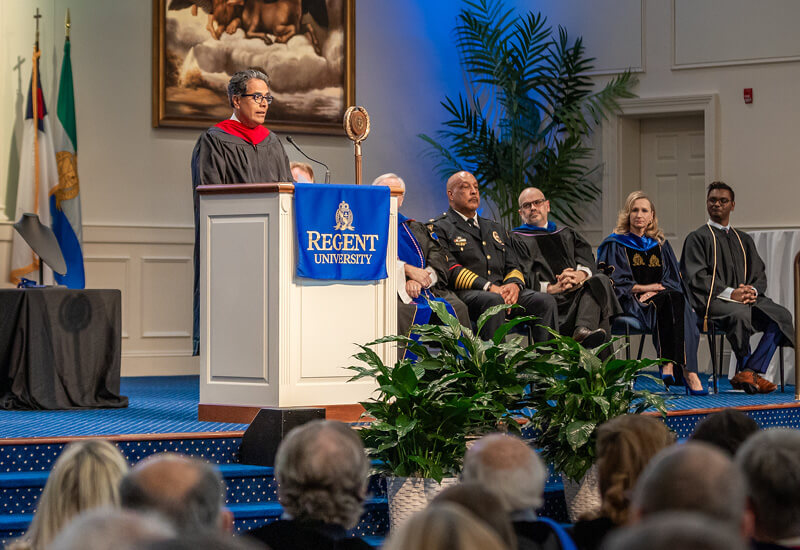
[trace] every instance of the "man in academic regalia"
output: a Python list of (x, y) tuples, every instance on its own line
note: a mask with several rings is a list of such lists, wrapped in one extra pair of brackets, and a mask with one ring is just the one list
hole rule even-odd
[[(492, 306), (503, 304), (519, 304), (522, 308), (512, 308), (507, 314), (511, 316), (532, 315), (539, 318), (533, 324), (533, 336), (536, 341), (546, 341), (552, 337), (544, 326), (558, 331), (557, 304), (551, 295), (525, 288), (525, 281), (507, 231), (499, 224), (489, 219), (476, 215), (480, 204), (480, 195), (476, 178), (468, 172), (462, 171), (454, 174), (447, 180), (447, 193), (450, 205), (449, 210), (431, 221), (442, 244), (448, 251), (449, 261), (449, 285), (467, 306), (471, 320), (475, 323), (482, 312)], [(480, 332), (481, 337), (488, 340), (502, 323), (504, 316), (502, 312), (491, 317)]]
[(523, 270), (526, 287), (553, 295), (558, 305), (560, 330), (588, 348), (595, 347), (610, 339), (610, 318), (623, 312), (612, 288), (610, 279), (602, 273), (594, 273), (595, 259), (590, 245), (583, 237), (568, 227), (557, 227), (555, 223), (549, 220), (550, 204), (541, 191), (533, 186), (522, 191), (519, 197), (519, 212), (524, 224), (512, 230), (511, 239)]
[(194, 315), (193, 338), (193, 354), (197, 355), (199, 351), (199, 200), (196, 189), (199, 185), (276, 182), (293, 182), (288, 158), (278, 137), (262, 125), (272, 99), (270, 92), (268, 76), (261, 71), (249, 69), (233, 74), (228, 85), (228, 98), (233, 111), (231, 118), (223, 121), (210, 128), (201, 135), (194, 149), (191, 162), (194, 203), (195, 236), (194, 257), (194, 284), (193, 305)]
[[(447, 253), (440, 243), (435, 233), (421, 223), (398, 213), (398, 334), (408, 335), (412, 324), (424, 324), (430, 321), (436, 322), (436, 318), (431, 319), (431, 310), (426, 300), (437, 300), (444, 303), (450, 313), (457, 317), (464, 326), (470, 327), (469, 315), (466, 305), (447, 287), (448, 275), (448, 260)], [(402, 206), (405, 193), (405, 182), (393, 172), (379, 176), (371, 184), (402, 188), (403, 194), (398, 197), (398, 209)]]
[[(712, 321), (725, 332), (738, 361), (737, 372), (731, 382), (733, 387), (751, 393), (768, 393), (775, 390), (776, 385), (762, 378), (778, 345), (785, 343), (795, 346), (791, 313), (766, 297), (766, 277), (763, 263), (750, 236), (730, 226), (730, 213), (735, 209), (735, 195), (733, 190), (724, 182), (715, 182), (709, 185), (707, 196), (708, 223), (690, 234), (685, 241), (681, 261), (681, 273), (690, 290), (692, 304), (699, 317), (703, 318), (704, 328), (711, 328)], [(764, 332), (756, 350), (751, 352), (750, 337), (754, 332)]]

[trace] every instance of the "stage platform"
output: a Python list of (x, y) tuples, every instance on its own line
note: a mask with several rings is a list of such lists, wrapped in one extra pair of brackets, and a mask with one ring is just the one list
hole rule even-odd
[[(64, 445), (77, 438), (99, 436), (114, 440), (131, 464), (154, 453), (169, 451), (199, 456), (219, 465), (228, 485), (227, 504), (234, 514), (237, 531), (245, 531), (279, 517), (282, 511), (276, 497), (276, 484), (271, 468), (237, 464), (238, 449), (246, 424), (197, 421), (199, 382), (198, 376), (123, 378), (121, 392), (129, 397), (130, 407), (123, 409), (61, 411), (0, 411), (0, 545), (22, 534), (28, 526), (50, 469)], [(681, 439), (687, 437), (702, 418), (716, 409), (735, 407), (747, 412), (763, 427), (783, 426), (800, 429), (800, 402), (794, 401), (794, 386), (786, 386), (786, 392), (751, 396), (731, 389), (727, 381), (722, 381), (720, 394), (698, 397), (687, 397), (678, 392), (683, 388), (673, 388), (668, 404), (670, 409), (666, 422)], [(376, 477), (372, 480), (365, 515), (354, 531), (374, 544), (379, 544), (389, 529), (384, 481)], [(551, 475), (547, 482), (545, 506), (541, 513), (558, 520), (566, 521), (562, 487), (559, 476)], [(638, 387), (659, 390), (655, 382), (643, 379)], [(358, 421), (356, 413), (346, 420)]]

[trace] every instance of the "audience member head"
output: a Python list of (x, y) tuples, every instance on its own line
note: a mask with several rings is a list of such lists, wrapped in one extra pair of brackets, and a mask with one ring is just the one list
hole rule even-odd
[(381, 185), (395, 188), (399, 188), (402, 190), (402, 194), (398, 198), (398, 209), (402, 206), (405, 194), (406, 188), (404, 180), (394, 173), (387, 173), (379, 176), (372, 182), (372, 186)]
[(190, 533), (209, 530), (216, 528), (226, 531), (232, 531), (232, 515), (224, 507), (226, 486), (218, 470), (212, 465), (200, 459), (171, 453), (164, 453), (149, 457), (137, 463), (122, 481), (120, 489), (122, 506), (136, 511), (158, 513), (172, 523), (179, 533)]
[(477, 210), (480, 206), (480, 195), (478, 183), (475, 177), (471, 173), (464, 171), (460, 171), (455, 173), (448, 179), (446, 187), (450, 207), (465, 216), (472, 217), (476, 214)]
[(314, 173), (312, 167), (308, 163), (300, 162), (291, 162), (290, 165), (291, 173), (296, 183), (314, 183)]
[(602, 498), (601, 514), (610, 519), (619, 526), (627, 522), (630, 503), (630, 494), (640, 475), (651, 459), (660, 451), (674, 442), (674, 437), (667, 427), (661, 420), (654, 417), (635, 414), (618, 416), (598, 427), (596, 450), (599, 485)]
[(483, 485), (475, 482), (463, 482), (443, 490), (435, 498), (430, 505), (437, 505), (448, 502), (460, 505), (477, 518), (479, 518), (485, 523), (503, 540), (507, 547), (512, 549), (517, 547), (517, 539), (509, 516), (496, 493)]
[(128, 470), (128, 464), (117, 448), (110, 442), (98, 439), (89, 439), (74, 442), (66, 446), (54, 464), (38, 503), (36, 513), (25, 537), (34, 549), (46, 548), (61, 530), (75, 517), (84, 511), (101, 507), (118, 507), (120, 503), (119, 483)]
[(724, 226), (729, 224), (730, 213), (735, 210), (735, 194), (732, 188), (724, 182), (719, 181), (715, 181), (708, 186), (707, 195), (707, 210), (711, 220)]
[(466, 453), (462, 475), (463, 481), (480, 483), (489, 488), (499, 497), (505, 511), (512, 515), (512, 519), (522, 519), (525, 514), (532, 518), (533, 511), (542, 506), (547, 471), (545, 465), (535, 452), (523, 441), (519, 438), (503, 434), (490, 434), (477, 441)]
[(382, 550), (485, 550), (490, 549), (509, 550), (498, 535), (482, 521), (476, 521), (476, 517), (459, 505), (445, 502), (427, 508), (411, 517), (396, 530), (391, 533)]
[(141, 548), (154, 541), (166, 540), (176, 535), (174, 529), (157, 516), (140, 514), (134, 511), (103, 508), (90, 511), (79, 516), (62, 531), (49, 548), (51, 550), (131, 550)]
[(800, 537), (800, 430), (777, 428), (763, 431), (752, 436), (745, 442), (736, 454), (735, 461), (743, 471), (746, 481), (750, 508), (754, 516), (754, 538), (766, 542), (776, 542), (786, 539)]
[(684, 512), (669, 512), (649, 518), (638, 524), (627, 528), (618, 530), (608, 536), (603, 543), (602, 550), (748, 550), (748, 545), (736, 532), (731, 530), (728, 524)]
[(735, 455), (742, 443), (751, 435), (760, 429), (757, 423), (748, 415), (738, 410), (729, 408), (709, 415), (697, 424), (694, 431), (690, 437), (690, 441), (700, 441), (712, 444), (728, 452), (731, 456)]
[(279, 446), (275, 462), (275, 475), (279, 485), (278, 492), (279, 500), (286, 511), (295, 519), (311, 519), (351, 528), (356, 525), (362, 513), (368, 479), (369, 463), (359, 434), (342, 422), (315, 420), (291, 430)]
[(548, 215), (550, 211), (550, 203), (545, 197), (541, 190), (535, 187), (528, 187), (521, 192), (518, 199), (519, 210), (518, 211), (522, 220), (526, 224), (531, 224), (540, 227), (546, 227), (548, 223)]
[(236, 73), (230, 78), (227, 89), (229, 103), (234, 110), (234, 114), (241, 124), (251, 129), (264, 123), (271, 99), (269, 77), (258, 69), (248, 69)]
[(263, 550), (267, 547), (256, 540), (246, 536), (234, 536), (219, 532), (211, 532), (209, 533), (180, 535), (166, 540), (159, 540), (141, 547), (142, 549), (151, 550)]
[(638, 217), (644, 218), (644, 235), (657, 240), (662, 244), (665, 239), (663, 231), (659, 229), (655, 205), (645, 193), (641, 191), (634, 191), (628, 195), (623, 208), (619, 213), (617, 223), (614, 232), (618, 234), (622, 234), (633, 232), (632, 223), (635, 227), (639, 222)]
[(740, 528), (743, 533), (749, 534), (750, 527), (745, 514), (746, 490), (744, 477), (740, 470), (724, 452), (708, 444), (697, 442), (689, 442), (684, 444), (668, 447), (655, 456), (643, 472), (635, 486), (632, 501), (632, 512), (635, 517), (649, 517), (661, 512), (674, 511), (695, 512)]

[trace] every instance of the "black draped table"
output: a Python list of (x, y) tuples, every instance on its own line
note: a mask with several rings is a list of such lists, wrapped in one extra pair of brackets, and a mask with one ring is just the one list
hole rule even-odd
[(34, 288), (30, 289), (0, 289), (0, 409), (44, 409), (121, 408), (128, 406), (128, 398), (120, 395), (121, 329), (121, 294), (119, 290), (72, 290), (64, 288)]

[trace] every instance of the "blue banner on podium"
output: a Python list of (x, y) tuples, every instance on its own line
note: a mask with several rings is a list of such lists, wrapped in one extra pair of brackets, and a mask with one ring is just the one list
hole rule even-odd
[(295, 210), (298, 250), (297, 276), (315, 279), (342, 280), (377, 280), (387, 278), (386, 263), (390, 207), (390, 188), (382, 186), (327, 185), (319, 184), (295, 184)]

